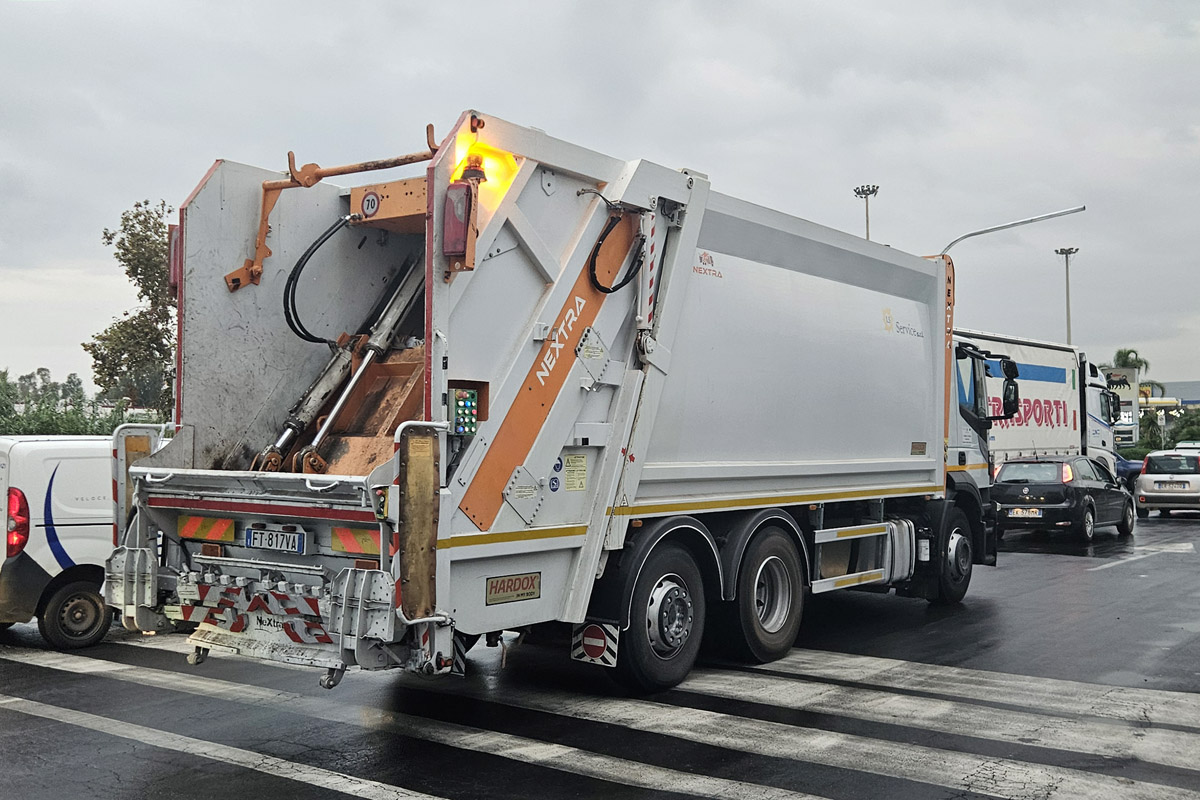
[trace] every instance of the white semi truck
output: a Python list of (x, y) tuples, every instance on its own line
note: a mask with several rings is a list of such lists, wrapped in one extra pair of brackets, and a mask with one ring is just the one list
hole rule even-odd
[[(165, 630), (174, 622), (195, 623), (193, 663), (215, 648), (326, 669), (321, 685), (335, 686), (348, 666), (438, 674), (462, 671), (464, 651), (480, 636), (558, 621), (574, 625), (572, 657), (611, 667), (625, 684), (642, 691), (672, 686), (688, 673), (705, 634), (761, 662), (786, 654), (796, 636), (806, 594), (861, 586), (951, 603), (963, 599), (975, 563), (994, 562), (979, 491), (946, 473), (950, 438), (963, 439), (951, 391), (955, 374), (982, 386), (989, 353), (953, 342), (954, 276), (949, 257), (919, 258), (713, 191), (704, 174), (615, 158), (470, 110), (440, 143), (427, 131), (428, 151), (333, 169), (291, 163), (287, 175), (219, 161), (183, 206), (175, 251), (179, 298), (178, 431), (170, 443), (129, 470), (134, 508), (107, 569), (108, 596), (129, 629)], [(416, 177), (342, 189), (322, 178), (422, 162), (428, 167)]]
[[(1011, 457), (1082, 454), (1100, 460), (1115, 474), (1114, 425), (1119, 418), (1119, 398), (1109, 389), (1106, 377), (1081, 349), (1068, 345), (963, 329), (955, 332), (958, 340), (975, 343), (978, 347), (1002, 350), (1016, 362), (1020, 374), (1022, 397), (1018, 413), (1010, 419), (998, 421), (991, 429), (988, 446), (993, 469)], [(986, 379), (989, 408), (998, 410), (1002, 403), (1002, 383), (999, 363), (989, 363), (990, 377)]]

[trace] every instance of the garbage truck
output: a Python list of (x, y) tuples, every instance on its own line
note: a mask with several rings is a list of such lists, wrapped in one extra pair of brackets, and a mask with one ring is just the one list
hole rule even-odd
[[(619, 159), (477, 111), (466, 111), (440, 141), (427, 126), (424, 146), (406, 155), (330, 168), (290, 161), (286, 174), (219, 160), (183, 205), (171, 245), (179, 318), (175, 436), (129, 468), (129, 510), (119, 515), (119, 544), (106, 566), (106, 595), (130, 630), (159, 631), (190, 625), (193, 664), (217, 650), (322, 669), (321, 685), (332, 688), (349, 667), (460, 675), (476, 639), (546, 625), (570, 626), (572, 658), (602, 666), (634, 691), (674, 686), (688, 674), (703, 639), (753, 661), (775, 660), (793, 646), (807, 595), (856, 587), (955, 604), (966, 594), (974, 564), (995, 563), (979, 492), (946, 474), (951, 430), (962, 423), (950, 390), (956, 374), (982, 387), (988, 353), (953, 340), (954, 270), (949, 257), (921, 258), (714, 191), (703, 172)], [(389, 180), (366, 184), (360, 173), (390, 168)], [(1009, 378), (1004, 413), (1016, 410), (1016, 384)], [(347, 189), (325, 179), (360, 174)]]

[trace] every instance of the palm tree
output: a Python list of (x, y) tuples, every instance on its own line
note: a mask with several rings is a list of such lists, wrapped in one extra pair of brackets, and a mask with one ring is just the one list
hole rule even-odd
[[(1112, 368), (1119, 368), (1136, 369), (1143, 375), (1148, 372), (1151, 363), (1141, 356), (1135, 348), (1122, 348), (1117, 350), (1110, 365), (1101, 365), (1101, 369)], [(1145, 389), (1149, 396), (1154, 396), (1157, 388), (1157, 396), (1165, 396), (1165, 387), (1161, 382), (1143, 379), (1139, 383), (1139, 389)]]

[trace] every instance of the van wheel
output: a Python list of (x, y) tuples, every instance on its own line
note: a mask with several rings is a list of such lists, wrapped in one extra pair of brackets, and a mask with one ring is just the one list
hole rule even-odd
[(954, 507), (948, 512), (947, 523), (948, 532), (940, 555), (939, 588), (938, 596), (934, 602), (940, 604), (952, 604), (960, 602), (966, 594), (971, 579), (973, 558), (971, 542), (971, 531), (968, 518), (960, 508)]
[(667, 689), (683, 681), (694, 665), (704, 632), (706, 606), (701, 574), (693, 556), (682, 546), (673, 542), (665, 542), (653, 550), (642, 567), (633, 591), (629, 629), (620, 633), (618, 657), (614, 677), (630, 691), (645, 693)]
[(1143, 507), (1139, 505), (1136, 508), (1136, 515), (1138, 519), (1146, 519), (1149, 515), (1149, 509)]
[(768, 528), (755, 535), (744, 554), (737, 585), (736, 623), (729, 628), (730, 635), (736, 638), (734, 646), (738, 655), (762, 663), (775, 660), (789, 653), (798, 635), (803, 610), (804, 587), (800, 560), (792, 540), (781, 528)]
[(61, 587), (51, 595), (38, 619), (39, 630), (43, 638), (56, 649), (75, 649), (92, 646), (104, 638), (110, 627), (112, 616), (95, 584), (85, 581), (77, 581)]

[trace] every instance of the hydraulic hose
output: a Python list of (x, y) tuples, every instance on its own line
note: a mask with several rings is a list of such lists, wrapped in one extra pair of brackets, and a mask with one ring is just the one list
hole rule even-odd
[(306, 341), (337, 346), (334, 341), (315, 335), (305, 327), (299, 318), (295, 297), (299, 279), (305, 266), (318, 249), (338, 231), (352, 220), (352, 216), (348, 215), (340, 218), (314, 241), (296, 263), (289, 275), (284, 289), (283, 302), (285, 319), (290, 329), (300, 338)]

